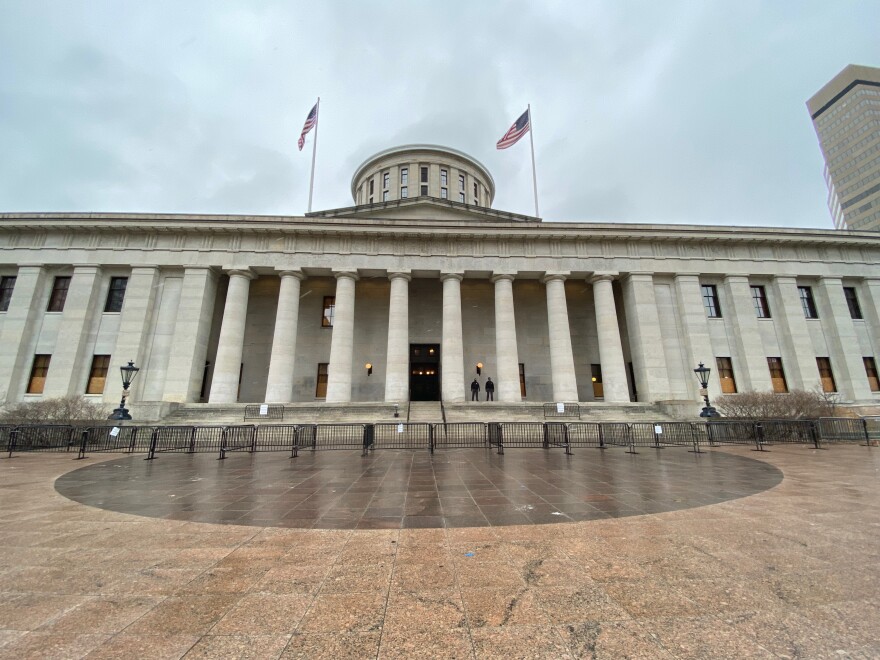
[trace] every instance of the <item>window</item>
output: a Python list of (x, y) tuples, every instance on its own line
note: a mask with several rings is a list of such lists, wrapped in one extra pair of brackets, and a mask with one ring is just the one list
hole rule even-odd
[(595, 399), (604, 398), (604, 391), (602, 381), (601, 365), (597, 364), (591, 364), (591, 378), (593, 389), (593, 394)]
[(322, 327), (333, 327), (333, 323), (335, 311), (335, 296), (325, 296), (323, 300), (323, 306)]
[(854, 287), (844, 287), (843, 289), (850, 314), (852, 319), (860, 320), (864, 318), (860, 307), (856, 290)]
[(526, 397), (526, 389), (525, 372), (524, 363), (519, 363), (519, 380), (520, 384), (521, 396), (524, 400)]
[(420, 188), (420, 195), (423, 196), (427, 196), (428, 194), (428, 186), (426, 185), (421, 185)]
[(371, 178), (369, 181), (368, 187), (369, 191), (369, 196), (370, 194), (371, 198), (374, 193), (374, 180)]
[(421, 166), (420, 169), (420, 182), (423, 183), (427, 183), (428, 181), (428, 167), (426, 166)]
[(701, 286), (704, 305), (708, 318), (721, 318), (722, 314), (718, 297), (716, 285), (703, 285)]
[(440, 172), (440, 178), (441, 186), (447, 186), (448, 184), (448, 171), (445, 169), (441, 169)]
[(317, 367), (315, 398), (326, 398), (328, 375), (328, 363), (319, 363)]
[(751, 294), (757, 317), (760, 318), (771, 318), (766, 292), (764, 286), (750, 286)]
[(110, 362), (110, 355), (94, 355), (85, 394), (103, 394)]
[(798, 288), (800, 299), (805, 316), (808, 319), (817, 319), (818, 315), (816, 309), (815, 303), (812, 292), (811, 287), (807, 286), (799, 286)]
[(408, 184), (408, 168), (405, 167), (400, 169), (400, 185), (404, 185)]
[(465, 195), (463, 192), (459, 194), (459, 200), (461, 203), (465, 203)]
[(476, 182), (474, 182), (473, 185), (473, 193), (475, 198), (479, 196), (479, 190), (478, 185), (480, 185)]
[(112, 277), (105, 305), (104, 312), (121, 312), (124, 298), (128, 279), (127, 277)]
[(70, 284), (71, 277), (56, 277), (54, 281), (52, 291), (47, 309), (50, 312), (62, 312), (64, 308), (65, 303)]
[(51, 358), (51, 355), (39, 354), (35, 356), (26, 392), (29, 394), (42, 394), (43, 392), (46, 378)]
[(390, 180), (390, 173), (386, 172), (384, 173), (383, 174), (383, 189), (387, 190), (389, 188)]
[(863, 357), (866, 373), (869, 382), (870, 390), (873, 392), (880, 392), (880, 377), (879, 379), (875, 361), (873, 357)]
[(768, 357), (767, 360), (771, 378), (774, 393), (787, 393), (788, 391), (787, 385), (782, 364), (782, 359), (779, 357)]
[(384, 190), (383, 193), (383, 201), (388, 201), (389, 197), (389, 192), (388, 190)]
[(403, 199), (408, 198), (408, 187), (406, 186), (401, 186), (400, 193), (400, 197)]
[(17, 277), (15, 276), (5, 276), (0, 279), (0, 312), (4, 312), (8, 310)]
[(459, 191), (464, 192), (465, 190), (465, 175), (461, 174), (460, 174), (458, 178), (459, 180)]
[(831, 367), (830, 359), (827, 357), (817, 357), (816, 359), (820, 377), (823, 392), (836, 392), (837, 390), (836, 385)]
[(441, 190), (441, 198), (443, 199), (447, 199), (448, 197), (448, 190), (446, 187), (442, 187)]
[(730, 357), (717, 357), (716, 361), (721, 388), (722, 393), (729, 394), (736, 393), (737, 389), (732, 365), (732, 361)]

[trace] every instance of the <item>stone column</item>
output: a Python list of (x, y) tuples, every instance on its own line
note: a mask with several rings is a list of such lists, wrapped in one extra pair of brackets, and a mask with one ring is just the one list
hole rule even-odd
[(820, 321), (824, 331), (831, 364), (838, 390), (844, 399), (856, 401), (871, 400), (872, 396), (869, 388), (856, 330), (845, 299), (842, 280), (835, 277), (820, 277), (820, 282), (815, 295)]
[[(118, 333), (111, 358), (110, 371), (116, 373), (108, 374), (103, 395), (103, 402), (118, 405), (122, 391), (122, 384), (117, 369), (125, 365), (131, 360), (139, 367), (144, 368), (147, 348), (150, 337), (150, 325), (156, 300), (160, 273), (157, 266), (132, 267), (128, 280), (120, 316)], [(132, 386), (132, 391), (129, 401), (140, 400), (140, 386), (142, 381), (136, 379)]]
[(750, 283), (746, 275), (725, 275), (724, 286), (728, 295), (728, 305), (721, 308), (722, 316), (728, 319), (727, 327), (731, 345), (735, 354), (734, 363), (741, 366), (740, 373), (735, 375), (739, 391), (751, 390), (768, 392), (772, 390), (767, 357), (758, 325), (758, 318), (751, 295)]
[(0, 333), (0, 403), (12, 403), (20, 401), (25, 388), (24, 383), (28, 376), (33, 360), (41, 322), (45, 310), (46, 302), (43, 298), (49, 278), (41, 265), (21, 265), (18, 269), (11, 299)]
[(595, 273), (588, 279), (593, 285), (593, 289), (599, 349), (603, 380), (604, 398), (605, 402), (626, 402), (630, 401), (615, 302), (613, 293), (612, 282), (618, 273)]
[(443, 289), (442, 318), (441, 371), (441, 378), (442, 400), (449, 402), (463, 402), (465, 398), (463, 342), (460, 282), (463, 277), (463, 273), (442, 273), (441, 278)]
[[(674, 275), (674, 282), (678, 312), (683, 335), (683, 343), (686, 348), (686, 360), (685, 371), (688, 388), (695, 400), (703, 400), (699, 395), (700, 386), (693, 371), (701, 362), (711, 369), (709, 387), (709, 392), (712, 399), (721, 395), (721, 388), (715, 356), (711, 342), (705, 308), (703, 304), (700, 280), (697, 274), (683, 273)], [(696, 408), (695, 415), (700, 411)]]
[(174, 326), (173, 336), (168, 363), (172, 366), (165, 377), (163, 400), (171, 402), (188, 403), (197, 401), (201, 390), (217, 291), (218, 272), (211, 267), (189, 267), (184, 270), (177, 316)]
[(857, 289), (860, 296), (860, 303), (868, 330), (873, 350), (872, 355), (862, 357), (875, 357), (875, 362), (880, 362), (880, 278), (865, 279), (863, 286)]
[(265, 401), (272, 403), (289, 403), (292, 399), (300, 291), (300, 283), (304, 276), (301, 270), (293, 269), (285, 269), (280, 272), (281, 281), (267, 382)]
[(83, 394), (88, 376), (87, 371), (91, 363), (91, 347), (94, 341), (92, 326), (98, 322), (100, 313), (98, 305), (99, 292), (101, 288), (101, 272), (98, 266), (84, 265), (75, 267), (65, 303), (54, 351), (52, 355), (44, 391), (44, 398)]
[(238, 399), (238, 392), (242, 361), (244, 336), (246, 323), (250, 283), (255, 275), (248, 269), (234, 269), (228, 271), (229, 282), (217, 350), (209, 399), (209, 403), (235, 403)]
[(518, 402), (522, 401), (519, 379), (518, 353), (512, 285), (515, 275), (511, 274), (496, 274), (490, 279), (494, 283), (495, 303), (496, 359), (498, 372), (495, 379), (497, 400), (503, 402)]
[(777, 320), (777, 335), (782, 353), (783, 363), (787, 381), (790, 387), (809, 391), (819, 387), (820, 381), (815, 351), (801, 304), (795, 276), (778, 276), (773, 278), (772, 287), (774, 294), (774, 304), (771, 308), (771, 313)]
[(411, 277), (408, 272), (392, 272), (388, 274), (390, 281), (390, 295), (386, 367), (385, 402), (406, 402), (409, 398), (409, 361), (408, 286)]
[(355, 302), (355, 286), (358, 276), (355, 272), (341, 271), (333, 273), (337, 280), (335, 299), (335, 306), (328, 371), (328, 380), (326, 398), (326, 403), (346, 403), (351, 401), (354, 320)]
[(570, 328), (564, 282), (569, 273), (548, 273), (542, 279), (546, 289), (551, 370), (554, 400), (558, 402), (578, 402), (578, 395)]
[(652, 273), (630, 273), (623, 282), (624, 304), (637, 394), (640, 401), (652, 402), (669, 398), (670, 389), (664, 342), (661, 331)]

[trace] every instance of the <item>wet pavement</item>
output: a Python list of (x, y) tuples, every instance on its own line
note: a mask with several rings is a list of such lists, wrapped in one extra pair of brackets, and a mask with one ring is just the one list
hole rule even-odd
[(284, 453), (231, 454), (225, 461), (208, 454), (165, 454), (146, 462), (141, 455), (121, 457), (70, 472), (55, 483), (59, 493), (84, 504), (137, 515), (196, 522), (299, 528), (340, 529), (375, 529), (473, 527), (562, 523), (658, 513), (713, 504), (761, 492), (780, 483), (783, 474), (771, 465), (750, 458), (711, 451), (697, 455), (682, 449), (644, 450), (638, 455), (627, 454), (622, 448), (581, 451), (569, 457), (560, 450), (509, 450), (503, 457), (490, 450), (469, 449), (446, 452), (381, 451), (362, 458), (359, 452), (345, 451), (306, 452), (292, 460)]
[[(112, 511), (70, 500), (55, 490), (56, 480), (83, 465), (64, 454), (20, 455), (0, 461), (0, 660), (28, 658), (149, 659), (244, 658), (402, 658), (880, 658), (880, 449), (837, 445), (826, 451), (786, 445), (761, 454), (731, 447), (697, 459), (676, 448), (633, 456), (578, 452), (568, 467), (543, 464), (540, 451), (506, 454), (502, 474), (545, 470), (560, 482), (575, 470), (608, 462), (606, 483), (638, 492), (636, 473), (651, 483), (650, 492), (663, 493), (663, 480), (678, 498), (686, 493), (685, 466), (690, 464), (692, 478), (711, 481), (704, 466), (715, 466), (714, 494), (734, 492), (760, 473), (751, 462), (757, 460), (785, 476), (776, 486), (748, 496), (672, 511), (563, 523), (381, 530), (293, 529), (180, 521)], [(176, 466), (197, 465), (214, 474), (216, 493), (229, 493), (250, 478), (248, 456), (211, 465), (200, 458), (162, 456), (151, 469), (157, 479), (170, 478)], [(147, 469), (139, 459), (95, 455), (77, 476), (82, 496), (104, 485), (83, 479), (104, 463), (103, 475)], [(153, 501), (176, 494), (157, 481), (153, 493), (138, 483), (139, 492)], [(358, 469), (375, 470), (392, 456), (381, 453)], [(484, 468), (500, 493), (516, 482), (500, 481)], [(401, 477), (402, 464), (382, 478)], [(425, 466), (408, 466), (410, 476)], [(216, 481), (220, 469), (231, 478)]]

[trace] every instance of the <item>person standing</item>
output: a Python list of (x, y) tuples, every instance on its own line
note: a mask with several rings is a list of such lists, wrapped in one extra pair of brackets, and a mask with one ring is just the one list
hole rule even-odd
[(491, 377), (488, 377), (485, 385), (486, 397), (486, 401), (494, 401), (494, 393), (495, 387), (492, 381)]
[(480, 385), (476, 377), (473, 381), (470, 386), (471, 392), (471, 401), (479, 401)]

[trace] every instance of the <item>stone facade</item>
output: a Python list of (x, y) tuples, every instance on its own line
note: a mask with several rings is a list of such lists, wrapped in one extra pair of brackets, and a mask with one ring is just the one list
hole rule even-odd
[[(290, 217), (111, 214), (0, 214), (0, 272), (8, 292), (0, 319), (0, 396), (6, 402), (84, 392), (95, 380), (95, 356), (109, 356), (110, 372), (97, 399), (115, 405), (121, 392), (117, 368), (132, 359), (143, 369), (131, 392), (133, 404), (171, 403), (407, 401), (418, 376), (444, 401), (465, 401), (478, 364), (482, 363), (481, 385), (492, 376), (498, 401), (695, 401), (700, 398), (693, 369), (700, 361), (711, 367), (710, 393), (720, 394), (719, 367), (728, 359), (738, 391), (778, 388), (767, 359), (780, 358), (787, 389), (815, 389), (823, 382), (821, 358), (827, 359), (841, 399), (862, 405), (880, 402), (876, 376), (870, 373), (871, 360), (880, 359), (880, 237), (876, 233), (707, 226), (554, 223), (428, 196)], [(128, 278), (120, 311), (105, 311), (113, 278)], [(63, 309), (47, 312), (59, 277), (70, 277)], [(35, 356), (50, 356), (43, 381), (35, 371)], [(332, 326), (322, 322), (326, 300), (335, 298)], [(703, 287), (713, 287), (715, 309), (711, 310)], [(383, 169), (381, 157), (370, 166)]]

